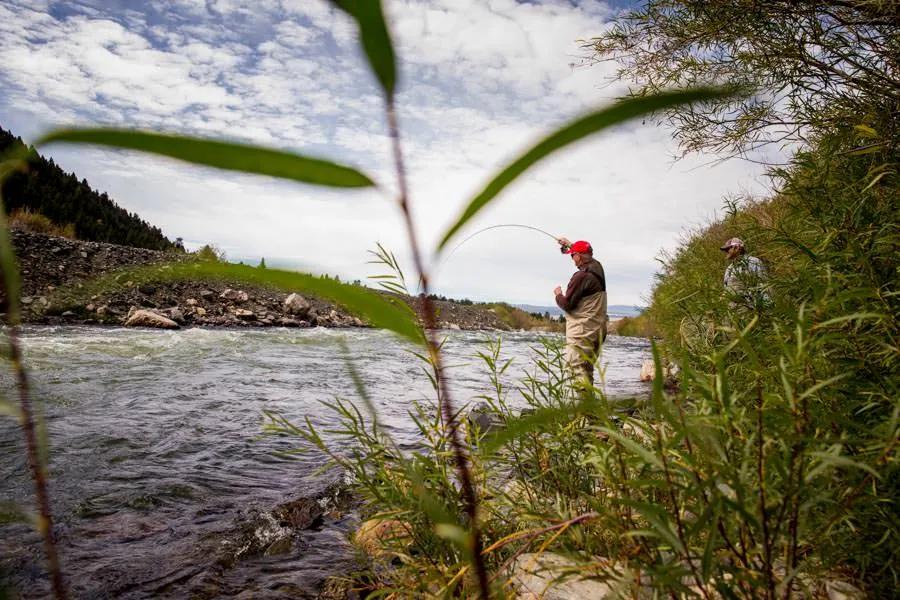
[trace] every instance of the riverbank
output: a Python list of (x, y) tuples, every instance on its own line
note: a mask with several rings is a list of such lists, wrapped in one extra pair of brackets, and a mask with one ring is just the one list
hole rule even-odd
[[(130, 268), (173, 261), (191, 260), (190, 254), (157, 251), (97, 242), (87, 242), (14, 229), (11, 234), (22, 277), (23, 320), (27, 323), (44, 324), (85, 324), (122, 325), (135, 311), (145, 309), (165, 317), (180, 326), (231, 327), (365, 327), (364, 322), (333, 304), (310, 296), (295, 297), (289, 301), (287, 292), (218, 281), (192, 281), (159, 283), (133, 282), (124, 273), (115, 289), (93, 294), (83, 292), (88, 283), (100, 277)], [(443, 329), (508, 331), (521, 328), (509, 315), (511, 309), (499, 314), (494, 308), (435, 300), (439, 326)], [(416, 299), (404, 296), (403, 301), (415, 307)], [(552, 330), (552, 323), (532, 328)]]

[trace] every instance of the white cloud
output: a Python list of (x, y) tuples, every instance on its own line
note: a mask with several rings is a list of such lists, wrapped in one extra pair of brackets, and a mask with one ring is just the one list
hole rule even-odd
[[(33, 132), (61, 123), (108, 123), (246, 140), (332, 158), (364, 168), (393, 190), (389, 143), (376, 83), (366, 67), (350, 20), (323, 0), (263, 0), (252, 5), (234, 0), (177, 0), (116, 9), (117, 2), (0, 4), (0, 85), (0, 121), (5, 127)], [(612, 65), (580, 66), (584, 52), (578, 41), (603, 31), (612, 11), (602, 2), (521, 3), (514, 0), (393, 0), (386, 6), (402, 60), (399, 110), (417, 222), (426, 252), (493, 172), (559, 124), (622, 93), (621, 85), (609, 85)], [(669, 133), (649, 126), (632, 125), (611, 131), (550, 157), (502, 193), (458, 238), (495, 223), (520, 223), (592, 241), (609, 274), (611, 303), (638, 303), (649, 290), (659, 248), (673, 248), (683, 227), (713, 215), (726, 192), (763, 189), (760, 169), (741, 162), (703, 168), (703, 157), (672, 163)], [(202, 169), (132, 154), (51, 146), (50, 155), (173, 237), (217, 244), (234, 257), (265, 257), (270, 264), (290, 263), (352, 279), (366, 276), (366, 251), (380, 240), (408, 262), (404, 229), (394, 202), (373, 192), (325, 190)], [(454, 296), (549, 304), (551, 288), (569, 278), (571, 264), (544, 235), (515, 229), (498, 229), (473, 238), (438, 269), (437, 291)]]

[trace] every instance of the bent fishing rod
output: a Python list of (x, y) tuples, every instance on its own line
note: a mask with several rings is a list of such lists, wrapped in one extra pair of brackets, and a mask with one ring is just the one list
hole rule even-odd
[(446, 261), (463, 245), (473, 238), (485, 232), (499, 228), (520, 228), (535, 231), (545, 235), (557, 242), (559, 242), (559, 238), (548, 232), (539, 228), (533, 226), (520, 224), (499, 224), (483, 228), (475, 232), (468, 236), (456, 245), (453, 248), (446, 256), (442, 262)]

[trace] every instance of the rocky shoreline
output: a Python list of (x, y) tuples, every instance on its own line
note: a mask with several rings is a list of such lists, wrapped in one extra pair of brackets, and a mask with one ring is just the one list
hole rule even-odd
[[(165, 327), (364, 327), (365, 323), (332, 303), (309, 296), (228, 282), (194, 281), (157, 283), (130, 281), (126, 268), (188, 259), (191, 255), (150, 250), (97, 242), (87, 242), (13, 229), (11, 239), (19, 264), (22, 281), (23, 321), (27, 323), (52, 324), (125, 325)], [(436, 300), (440, 328), (467, 330), (509, 330), (510, 326), (490, 309)], [(123, 270), (118, 287), (94, 294), (83, 293), (87, 285), (96, 278)], [(406, 302), (414, 306), (416, 299), (404, 298)]]

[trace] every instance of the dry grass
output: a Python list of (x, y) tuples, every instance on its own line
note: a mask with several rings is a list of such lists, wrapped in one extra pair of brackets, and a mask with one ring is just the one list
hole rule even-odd
[(71, 223), (64, 225), (58, 225), (41, 213), (32, 211), (26, 208), (13, 210), (9, 217), (9, 228), (25, 230), (26, 231), (71, 239), (76, 239), (75, 226)]

